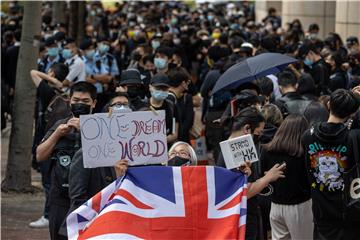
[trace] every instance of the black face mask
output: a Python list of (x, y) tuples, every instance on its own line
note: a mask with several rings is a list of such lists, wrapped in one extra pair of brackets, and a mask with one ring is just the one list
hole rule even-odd
[(80, 103), (74, 103), (76, 104), (71, 104), (71, 110), (75, 118), (76, 116), (77, 118), (81, 115), (83, 115), (90, 114), (91, 110), (91, 106), (86, 104)]
[(174, 157), (168, 160), (168, 166), (183, 166), (190, 165), (190, 161), (191, 160), (187, 159), (177, 156)]
[(127, 93), (130, 99), (133, 99), (139, 96), (142, 99), (144, 99), (145, 95), (145, 91), (144, 91), (143, 87), (129, 87), (128, 85), (127, 92)]
[(171, 62), (171, 63), (168, 64), (168, 68), (170, 69), (174, 69), (177, 68), (177, 64)]
[(253, 138), (254, 144), (258, 144), (260, 140), (260, 135), (255, 135), (254, 133)]

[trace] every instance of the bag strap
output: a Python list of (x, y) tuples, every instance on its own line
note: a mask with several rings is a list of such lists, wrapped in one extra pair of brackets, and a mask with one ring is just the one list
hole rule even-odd
[[(355, 164), (356, 164), (360, 166), (360, 157), (359, 146), (358, 148), (359, 144), (359, 143), (357, 139), (357, 136), (355, 131), (351, 132), (350, 133), (350, 138), (353, 144), (353, 150), (352, 148), (354, 155), (354, 160)], [(360, 131), (357, 133), (360, 134)]]

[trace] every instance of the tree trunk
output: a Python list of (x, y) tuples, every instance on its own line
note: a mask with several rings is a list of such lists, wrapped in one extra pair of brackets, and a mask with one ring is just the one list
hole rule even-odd
[(78, 26), (77, 37), (76, 42), (77, 40), (77, 44), (79, 47), (81, 43), (84, 38), (85, 32), (85, 17), (86, 5), (85, 1), (79, 1), (78, 4)]
[(69, 36), (74, 39), (76, 40), (77, 39), (78, 23), (78, 2), (74, 1), (71, 1), (70, 4), (70, 8), (69, 25)]
[(66, 2), (62, 1), (53, 1), (52, 4), (53, 4), (52, 11), (52, 20), (53, 24), (60, 23), (66, 23), (66, 19), (65, 12)]
[(31, 152), (33, 136), (33, 131), (35, 99), (35, 88), (30, 77), (30, 70), (37, 68), (37, 59), (39, 48), (39, 44), (35, 37), (39, 35), (41, 30), (41, 1), (24, 1), (24, 16), (22, 24), (22, 34), (17, 66), (14, 105), (12, 119), (12, 126), (10, 140), (8, 159), (5, 178), (2, 184), (2, 190), (11, 190), (23, 192), (31, 190)]

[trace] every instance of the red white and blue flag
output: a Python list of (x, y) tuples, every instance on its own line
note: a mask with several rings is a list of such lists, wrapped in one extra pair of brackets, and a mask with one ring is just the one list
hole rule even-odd
[(186, 167), (172, 167), (151, 166), (130, 168), (123, 179), (118, 179), (70, 214), (67, 219), (67, 230), (69, 239), (207, 239), (244, 239), (245, 235), (247, 192), (247, 179), (243, 174), (230, 171), (223, 168), (208, 166)]

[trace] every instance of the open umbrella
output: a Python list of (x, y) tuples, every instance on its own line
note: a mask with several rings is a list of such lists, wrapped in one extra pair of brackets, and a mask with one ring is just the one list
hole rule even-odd
[(268, 75), (277, 73), (281, 71), (285, 68), (290, 64), (299, 60), (282, 54), (276, 53), (263, 53), (256, 56), (248, 58), (236, 64), (231, 67), (220, 76), (215, 85), (213, 89), (212, 94), (222, 89), (226, 89), (228, 90), (236, 88), (242, 84)]

